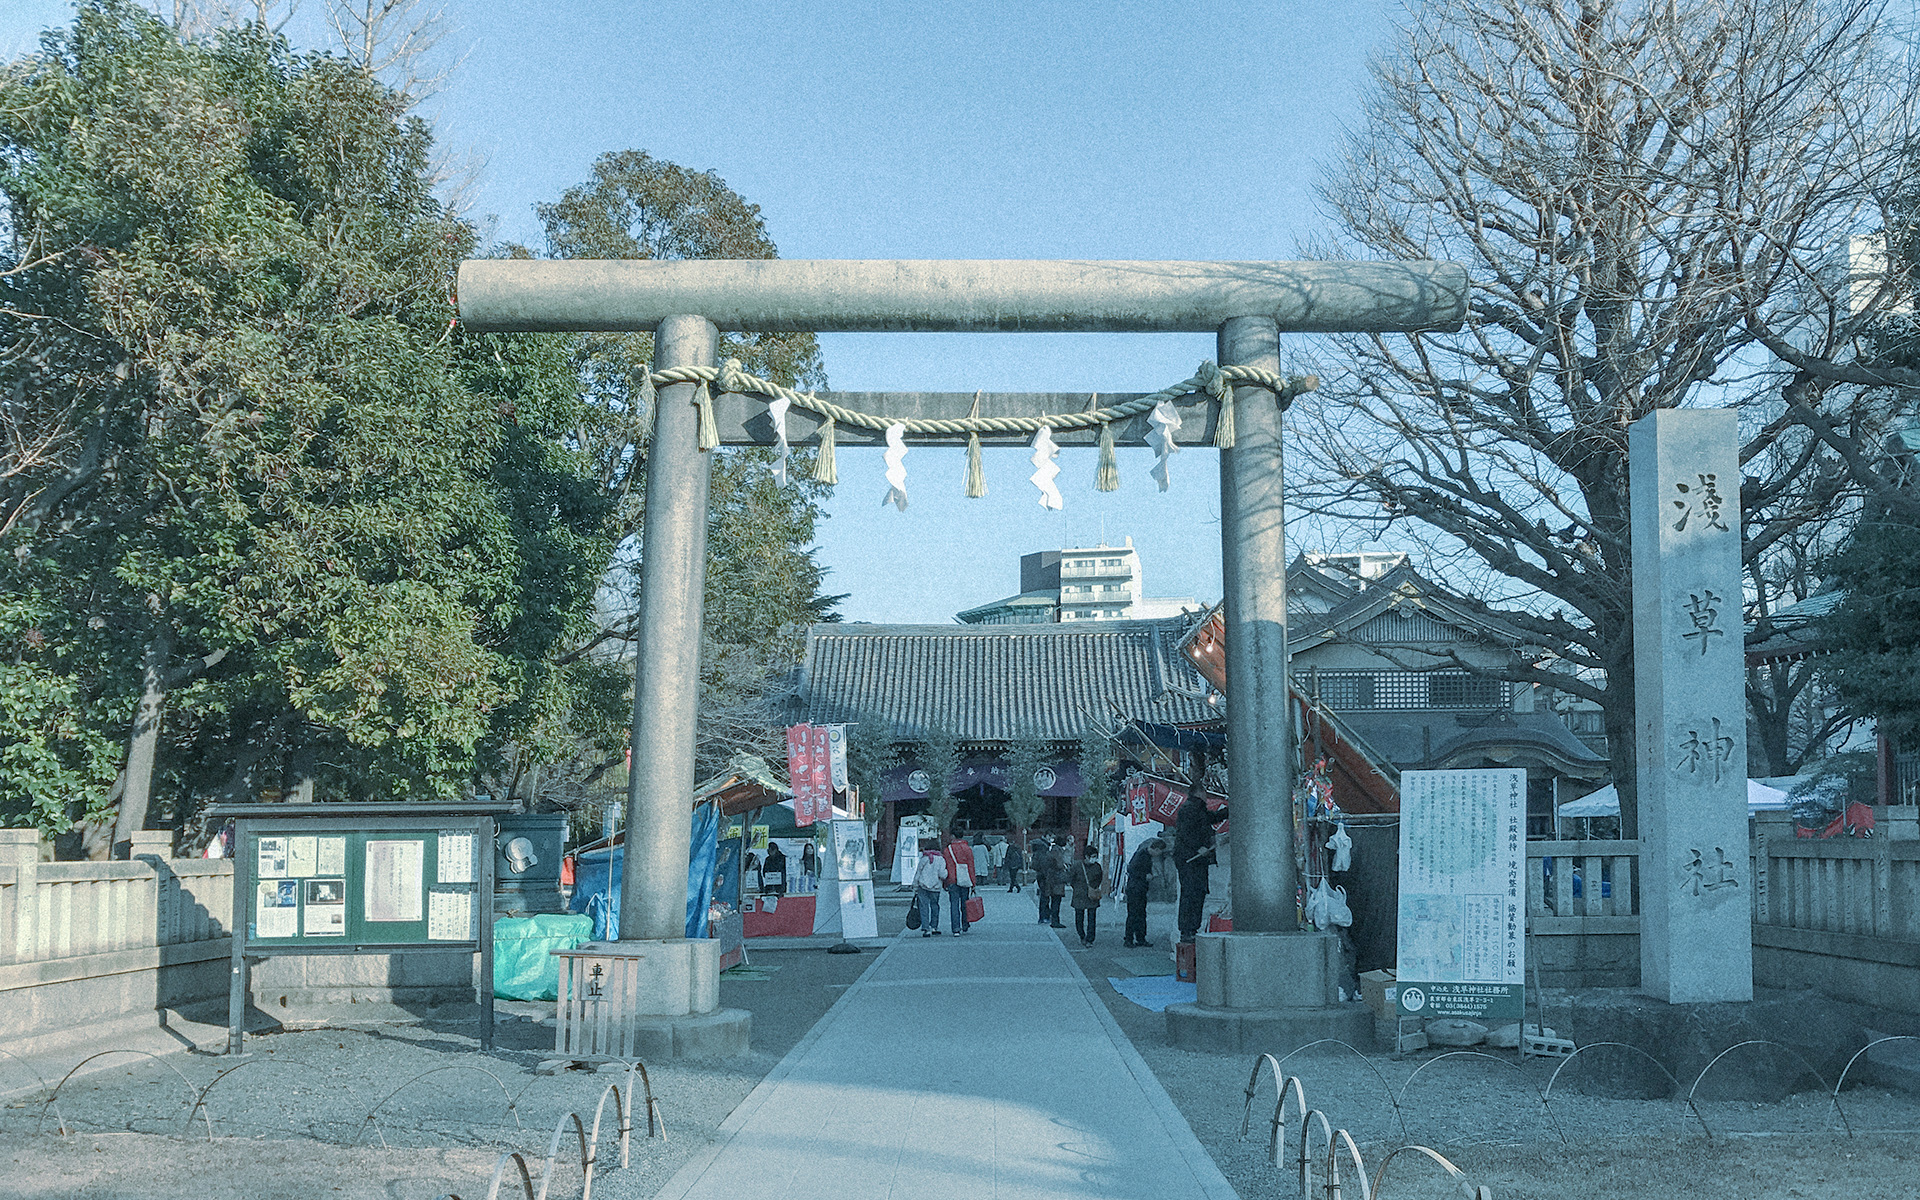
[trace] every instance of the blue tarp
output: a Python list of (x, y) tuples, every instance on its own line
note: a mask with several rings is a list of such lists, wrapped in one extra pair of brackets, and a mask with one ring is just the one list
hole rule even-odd
[(1153, 1012), (1163, 1012), (1170, 1003), (1194, 1003), (1197, 998), (1197, 985), (1193, 982), (1181, 982), (1171, 975), (1119, 978), (1109, 977), (1109, 982), (1117, 992), (1132, 1002)]
[[(576, 882), (570, 905), (572, 912), (588, 914), (593, 920), (593, 941), (619, 940), (620, 877), (623, 869), (624, 847), (618, 846), (586, 852), (576, 857)], [(719, 831), (718, 805), (706, 804), (694, 812), (687, 881), (688, 894), (685, 936), (689, 938), (707, 937), (707, 912), (712, 900)]]

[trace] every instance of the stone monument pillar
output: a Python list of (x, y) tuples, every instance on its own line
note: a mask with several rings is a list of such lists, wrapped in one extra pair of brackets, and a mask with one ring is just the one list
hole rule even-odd
[(1737, 413), (1721, 410), (1658, 410), (1630, 426), (1629, 441), (1640, 882), (1642, 991), (1669, 1004), (1752, 999), (1751, 883), (1747, 841), (1746, 726)]

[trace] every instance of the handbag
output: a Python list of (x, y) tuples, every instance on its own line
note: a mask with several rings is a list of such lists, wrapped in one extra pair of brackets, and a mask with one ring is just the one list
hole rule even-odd
[(978, 923), (984, 919), (984, 903), (982, 898), (978, 896), (970, 896), (965, 903), (965, 919), (968, 924)]
[(909, 930), (916, 930), (920, 928), (922, 921), (919, 904), (916, 897), (910, 904), (905, 927)]

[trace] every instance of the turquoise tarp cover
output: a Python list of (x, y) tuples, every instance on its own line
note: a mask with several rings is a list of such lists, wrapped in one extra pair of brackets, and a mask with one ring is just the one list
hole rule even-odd
[(558, 964), (551, 951), (571, 949), (591, 939), (593, 921), (588, 916), (567, 914), (542, 914), (524, 918), (499, 918), (494, 924), (493, 981), (495, 997), (522, 1000), (557, 1000)]

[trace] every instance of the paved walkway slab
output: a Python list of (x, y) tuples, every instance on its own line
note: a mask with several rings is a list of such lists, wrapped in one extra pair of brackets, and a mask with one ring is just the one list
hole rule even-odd
[(1235, 1194), (1092, 989), (1053, 930), (1037, 924), (1025, 906), (1003, 902), (966, 936), (925, 938), (911, 931), (893, 943), (726, 1121), (715, 1145), (688, 1163), (659, 1193), (661, 1200), (755, 1200), (968, 1197), (1020, 1200), (1056, 1197), (1232, 1200)]

